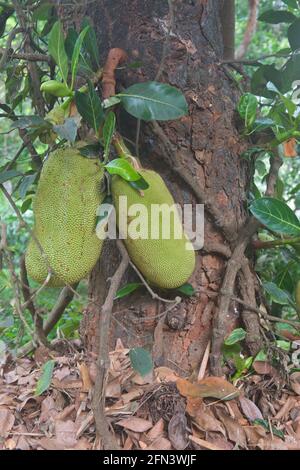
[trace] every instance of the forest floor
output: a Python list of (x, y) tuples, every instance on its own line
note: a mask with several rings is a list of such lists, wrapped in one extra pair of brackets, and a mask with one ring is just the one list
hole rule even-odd
[[(106, 393), (106, 414), (120, 447), (125, 450), (135, 449), (154, 450), (185, 449), (212, 450), (259, 449), (300, 450), (300, 381), (298, 372), (289, 383), (276, 369), (266, 362), (256, 364), (255, 370), (236, 381), (234, 385), (224, 379), (206, 376), (199, 381), (179, 377), (171, 368), (157, 367), (147, 377), (142, 377), (132, 369), (128, 350), (118, 341), (115, 350), (110, 352), (110, 367)], [(0, 360), (0, 449), (36, 449), (59, 450), (68, 449), (81, 450), (98, 449), (93, 414), (91, 410), (91, 392), (96, 373), (96, 364), (69, 342), (60, 352), (37, 348), (34, 357), (14, 360), (8, 355)], [(42, 364), (53, 359), (54, 369), (47, 374), (42, 372)], [(37, 395), (37, 383), (40, 391)]]

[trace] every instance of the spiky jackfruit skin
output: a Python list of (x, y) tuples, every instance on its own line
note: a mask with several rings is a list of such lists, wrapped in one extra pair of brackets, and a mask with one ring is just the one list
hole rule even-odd
[[(51, 278), (48, 286), (55, 287), (76, 283), (87, 275), (95, 265), (101, 253), (103, 242), (96, 235), (96, 212), (104, 197), (101, 191), (101, 184), (103, 177), (103, 171), (96, 160), (85, 158), (75, 148), (59, 149), (50, 154), (43, 167), (33, 205), (34, 219), (34, 233), (41, 244), (50, 265), (55, 274)], [(30, 277), (40, 283), (44, 282), (48, 274), (47, 265), (35, 241), (31, 239), (26, 255), (26, 268)]]
[[(175, 239), (174, 235), (177, 229), (182, 229), (181, 222), (177, 212), (171, 219), (169, 239), (163, 239), (162, 223), (165, 219), (161, 212), (157, 220), (151, 213), (151, 204), (157, 204), (159, 205), (164, 204), (170, 207), (175, 204), (174, 200), (168, 189), (159, 174), (151, 170), (142, 169), (138, 171), (149, 184), (149, 188), (143, 191), (143, 197), (138, 191), (134, 189), (123, 179), (118, 176), (113, 176), (111, 186), (118, 224), (120, 211), (121, 209), (119, 196), (127, 196), (127, 201), (128, 209), (134, 204), (143, 204), (148, 210), (148, 214), (145, 223), (148, 227), (149, 235), (149, 239), (134, 239), (129, 235), (124, 240), (125, 245), (132, 261), (144, 276), (148, 282), (161, 288), (168, 289), (176, 288), (184, 284), (189, 278), (193, 272), (195, 267), (195, 254), (191, 243), (183, 232), (181, 238)], [(155, 239), (151, 238), (151, 228), (158, 224), (154, 221), (158, 221), (159, 225), (158, 232), (159, 236)], [(134, 218), (128, 217), (127, 220), (129, 227)], [(187, 246), (192, 249), (187, 249)]]

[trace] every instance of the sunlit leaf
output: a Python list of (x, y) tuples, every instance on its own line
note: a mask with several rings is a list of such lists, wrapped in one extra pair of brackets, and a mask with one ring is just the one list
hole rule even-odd
[(238, 329), (234, 329), (225, 340), (224, 343), (225, 345), (230, 346), (245, 339), (246, 335), (246, 331), (242, 328), (236, 328)]
[(278, 233), (282, 233), (290, 235), (300, 235), (300, 224), (297, 217), (287, 204), (282, 201), (272, 198), (264, 197), (254, 201), (249, 208), (253, 215), (264, 225), (269, 229)]
[(72, 55), (71, 66), (72, 77), (71, 84), (71, 89), (73, 89), (75, 81), (78, 65), (82, 45), (85, 37), (89, 29), (89, 26), (86, 26), (81, 32), (78, 37), (75, 43)]
[(111, 161), (107, 164), (106, 163), (105, 167), (110, 174), (115, 174), (120, 176), (127, 181), (136, 181), (140, 179), (141, 177), (140, 175), (133, 167), (125, 158), (118, 158)]
[(57, 21), (53, 26), (51, 31), (49, 35), (48, 49), (50, 54), (55, 61), (59, 69), (64, 82), (67, 83), (68, 73), (68, 58), (65, 50), (63, 30), (60, 21)]

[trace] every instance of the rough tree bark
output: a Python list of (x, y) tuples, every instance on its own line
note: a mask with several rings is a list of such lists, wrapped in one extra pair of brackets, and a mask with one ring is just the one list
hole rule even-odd
[[(198, 368), (211, 333), (212, 317), (215, 311), (215, 295), (211, 300), (204, 290), (219, 291), (226, 262), (226, 255), (237, 238), (238, 233), (246, 218), (246, 197), (250, 176), (250, 169), (247, 162), (239, 157), (246, 145), (240, 137), (235, 124), (235, 109), (238, 96), (238, 91), (234, 81), (224, 66), (218, 63), (223, 56), (223, 45), (220, 17), (220, 2), (216, 0), (173, 0), (168, 2), (159, 0), (98, 0), (91, 15), (97, 32), (100, 48), (104, 61), (110, 47), (120, 47), (125, 49), (129, 56), (129, 62), (140, 60), (143, 64), (140, 69), (126, 68), (118, 72), (118, 88), (140, 81), (154, 80), (160, 69), (160, 80), (180, 88), (184, 93), (189, 104), (189, 115), (179, 120), (154, 125), (141, 123), (140, 155), (143, 166), (155, 169), (161, 174), (177, 202), (182, 203), (205, 203), (205, 248), (198, 252), (196, 269), (191, 280), (192, 285), (201, 291), (191, 299), (185, 299), (168, 314), (163, 324), (151, 318), (164, 310), (165, 306), (154, 300), (143, 290), (115, 303), (115, 309), (111, 342), (112, 349), (119, 336), (128, 347), (140, 345), (152, 346), (155, 363), (175, 368), (180, 373)], [(116, 269), (119, 258), (114, 242), (107, 242), (101, 260), (91, 274), (89, 291), (92, 300), (86, 309), (82, 329), (83, 337), (89, 351), (97, 351), (97, 319), (109, 285), (107, 280)], [(136, 122), (124, 113), (118, 116), (123, 135), (135, 140)], [(229, 312), (228, 328), (237, 322), (238, 306), (232, 305)], [(124, 278), (124, 283), (135, 278), (130, 268)]]

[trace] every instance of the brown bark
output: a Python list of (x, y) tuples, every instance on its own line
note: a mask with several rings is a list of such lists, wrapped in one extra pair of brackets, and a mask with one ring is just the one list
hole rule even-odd
[[(152, 319), (166, 308), (143, 291), (135, 293), (115, 303), (111, 347), (119, 336), (127, 346), (151, 345), (155, 353), (155, 363), (176, 368), (179, 373), (198, 368), (209, 338), (213, 313), (212, 302), (202, 290), (218, 291), (221, 284), (225, 265), (224, 253), (228, 253), (237, 239), (239, 230), (245, 221), (246, 196), (250, 174), (248, 163), (239, 157), (245, 146), (236, 129), (234, 117), (238, 93), (234, 82), (219, 63), (223, 53), (223, 46), (219, 12), (220, 1), (214, 0), (191, 1), (175, 0), (168, 3), (173, 7), (170, 13), (168, 4), (159, 0), (120, 0), (112, 2), (108, 0), (99, 0), (92, 14), (103, 56), (103, 64), (110, 47), (120, 47), (127, 52), (130, 61), (141, 60), (143, 64), (140, 69), (127, 68), (118, 72), (117, 88), (141, 81), (154, 80), (159, 69), (160, 80), (180, 88), (184, 93), (189, 104), (189, 115), (179, 120), (155, 124), (141, 124), (140, 157), (143, 166), (152, 168), (160, 173), (178, 203), (205, 203), (205, 241), (208, 247), (198, 252), (196, 269), (190, 281), (196, 289), (201, 288), (201, 293), (191, 299), (185, 299), (174, 309), (169, 312), (164, 323)], [(83, 337), (89, 350), (97, 351), (97, 319), (103, 305), (109, 284), (106, 280), (111, 277), (119, 262), (119, 254), (112, 242), (107, 242), (100, 261), (91, 274), (90, 283), (90, 293), (91, 301), (86, 310), (82, 327)], [(123, 134), (135, 141), (136, 121), (121, 111), (118, 118)], [(233, 307), (229, 310), (228, 329), (236, 322), (236, 314)], [(129, 269), (121, 284), (135, 279), (135, 274)], [(221, 246), (222, 250), (217, 250), (211, 246)], [(169, 33), (168, 47), (164, 47)]]

